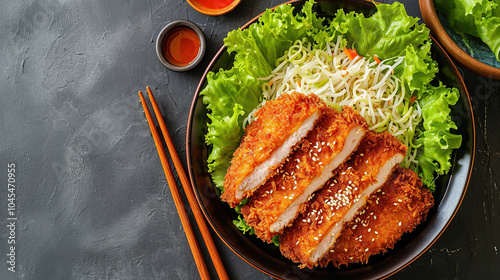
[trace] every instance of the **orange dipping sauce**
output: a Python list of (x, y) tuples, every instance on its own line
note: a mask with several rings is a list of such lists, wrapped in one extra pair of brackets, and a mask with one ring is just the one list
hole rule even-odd
[(217, 10), (225, 8), (231, 5), (234, 1), (235, 0), (193, 0), (193, 2), (197, 2), (199, 5), (212, 10)]
[(185, 27), (181, 26), (174, 28), (167, 33), (162, 43), (162, 47), (163, 53), (166, 59), (172, 64), (176, 66), (185, 66), (189, 64), (194, 61), (198, 54), (200, 50), (200, 40), (196, 33), (192, 29)]

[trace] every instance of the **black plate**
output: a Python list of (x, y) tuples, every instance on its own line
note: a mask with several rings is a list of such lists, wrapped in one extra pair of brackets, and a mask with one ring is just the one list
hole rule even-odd
[[(474, 123), (470, 100), (464, 83), (454, 64), (442, 48), (434, 41), (432, 51), (434, 59), (438, 62), (440, 70), (434, 82), (440, 81), (450, 87), (458, 88), (461, 95), (459, 102), (452, 109), (452, 118), (458, 126), (458, 131), (463, 137), (462, 147), (453, 153), (453, 166), (449, 175), (437, 178), (437, 191), (434, 193), (436, 204), (431, 210), (426, 221), (415, 229), (411, 234), (407, 234), (396, 244), (395, 248), (383, 255), (373, 256), (365, 266), (358, 264), (339, 269), (333, 267), (310, 269), (298, 269), (297, 265), (282, 256), (277, 247), (265, 243), (253, 236), (244, 235), (231, 223), (236, 216), (234, 211), (226, 203), (222, 203), (215, 192), (207, 167), (208, 148), (203, 140), (207, 130), (207, 110), (198, 94), (206, 84), (206, 76), (208, 72), (231, 68), (233, 60), (224, 47), (216, 54), (203, 76), (194, 95), (188, 123), (186, 149), (190, 177), (198, 202), (208, 221), (214, 230), (227, 246), (248, 263), (260, 270), (276, 278), (287, 279), (376, 279), (390, 276), (406, 266), (426, 251), (443, 232), (457, 211), (466, 191), (472, 169), (475, 146)], [(320, 2), (314, 7), (320, 16), (333, 16), (337, 9), (354, 10), (369, 15), (377, 10), (371, 2), (331, 0)], [(304, 1), (296, 1), (292, 3), (299, 10)], [(243, 27), (244, 28), (256, 20), (254, 19)]]

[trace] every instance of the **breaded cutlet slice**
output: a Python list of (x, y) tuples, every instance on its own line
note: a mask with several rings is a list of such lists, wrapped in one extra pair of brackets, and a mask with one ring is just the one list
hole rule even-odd
[(431, 192), (426, 188), (422, 188), (422, 181), (415, 172), (409, 169), (398, 167), (391, 175), (389, 179), (380, 190), (371, 195), (366, 206), (360, 211), (352, 221), (348, 223), (334, 245), (320, 262), (321, 267), (331, 263), (337, 267), (354, 263), (366, 263), (370, 256), (381, 253), (385, 253), (388, 249), (392, 249), (397, 241), (399, 241), (403, 234), (414, 230), (414, 228), (425, 220), (429, 211), (434, 206), (434, 199)]
[(283, 255), (300, 264), (300, 267), (306, 267), (313, 268), (328, 251), (338, 237), (345, 223), (351, 220), (355, 215), (366, 203), (369, 196), (383, 185), (394, 169), (399, 165), (406, 155), (407, 147), (387, 132), (381, 133), (371, 131), (366, 134), (357, 150), (345, 164), (337, 169), (336, 173), (314, 197), (308, 204), (307, 209), (294, 221), (293, 225), (285, 230), (280, 236), (280, 249)]
[(293, 152), (283, 165), (278, 169), (277, 174), (272, 177), (258, 190), (250, 197), (247, 204), (240, 209), (248, 225), (253, 227), (257, 236), (267, 242), (271, 242), (272, 237), (280, 232), (293, 221), (304, 208), (303, 206), (315, 191), (324, 185), (327, 180), (332, 176), (332, 171), (347, 160), (352, 153), (357, 147), (368, 129), (366, 122), (359, 114), (349, 107), (345, 107), (341, 114), (330, 108), (326, 109), (322, 118), (308, 136), (301, 144), (299, 148)]
[(264, 182), (283, 161), (292, 152), (292, 148), (303, 139), (314, 126), (321, 116), (326, 105), (314, 94), (307, 95), (295, 92), (290, 94), (284, 94), (274, 100), (267, 101), (255, 114), (256, 119), (247, 126), (245, 134), (240, 145), (234, 153), (231, 163), (224, 180), (224, 191), (220, 198), (232, 207), (238, 206), (242, 199), (247, 197)]

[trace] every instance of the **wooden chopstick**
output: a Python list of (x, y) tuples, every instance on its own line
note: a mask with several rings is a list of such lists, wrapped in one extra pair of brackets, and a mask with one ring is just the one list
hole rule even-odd
[(187, 237), (189, 245), (193, 254), (194, 259), (200, 275), (201, 279), (211, 279), (209, 274), (195, 236), (178, 190), (176, 182), (171, 169), (159, 134), (155, 126), (151, 115), (148, 109), (144, 98), (141, 91), (138, 92), (143, 106), (148, 123), (153, 136), (154, 141), (158, 151), (160, 158), (173, 199), (181, 220), (181, 222)]
[[(152, 93), (150, 87), (147, 87), (147, 91), (166, 144), (190, 206), (201, 233), (210, 255), (215, 268), (220, 279), (227, 280), (229, 279), (221, 259), (205, 221), (204, 217), (197, 203), (194, 193), (172, 141), (165, 123), (161, 115), (161, 113)], [(163, 168), (165, 172), (170, 189), (174, 198), (174, 202), (181, 217), (181, 221), (185, 231), (199, 271), (202, 279), (210, 279), (204, 262), (199, 247), (188, 219), (174, 178), (161, 140), (141, 91), (139, 95), (157, 148), (159, 153)]]

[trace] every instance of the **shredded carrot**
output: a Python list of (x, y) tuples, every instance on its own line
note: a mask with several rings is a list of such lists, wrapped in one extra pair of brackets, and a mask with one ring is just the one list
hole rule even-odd
[(300, 88), (301, 85), (301, 81), (298, 81), (297, 83)]
[(343, 48), (344, 52), (348, 58), (348, 59), (352, 61), (352, 60), (358, 56), (357, 51), (354, 49), (349, 49), (345, 47)]
[(377, 63), (378, 64), (382, 63), (381, 62), (381, 61), (378, 57), (374, 55), (373, 57), (374, 59)]
[(269, 86), (272, 86), (273, 85), (273, 81), (272, 79), (269, 83)]
[(345, 66), (341, 69), (346, 70), (348, 68)]
[(413, 95), (410, 100), (410, 104), (411, 104), (417, 99), (417, 95)]

